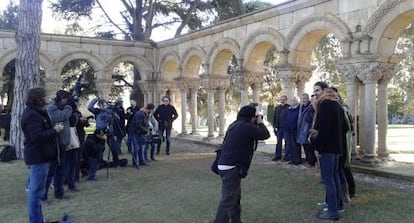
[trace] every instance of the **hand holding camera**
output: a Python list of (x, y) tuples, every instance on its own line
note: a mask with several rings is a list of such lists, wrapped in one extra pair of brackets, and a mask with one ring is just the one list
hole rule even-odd
[(59, 133), (63, 130), (64, 126), (63, 122), (61, 122), (57, 123), (54, 127), (54, 129), (55, 129), (57, 133)]

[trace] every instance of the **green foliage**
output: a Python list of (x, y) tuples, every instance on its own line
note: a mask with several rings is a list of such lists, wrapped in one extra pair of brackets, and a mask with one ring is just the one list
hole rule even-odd
[(4, 29), (17, 30), (18, 22), (18, 15), (19, 7), (14, 2), (10, 0), (10, 1), (6, 9), (1, 13), (0, 14), (0, 29)]
[(336, 68), (337, 59), (343, 56), (342, 54), (339, 40), (334, 37), (333, 34), (329, 34), (322, 38), (319, 42), (315, 47), (312, 53), (311, 64), (318, 66), (315, 72), (320, 78), (319, 80), (327, 82), (330, 85), (334, 86), (338, 89), (340, 94), (345, 101), (346, 91), (346, 86), (342, 81), (338, 72)]
[(88, 63), (87, 61), (80, 59), (76, 60), (73, 60), (69, 62), (63, 67), (61, 75), (62, 77), (63, 82), (62, 89), (68, 90), (72, 89), (75, 85), (76, 82), (80, 75), (83, 75), (83, 79), (82, 82), (88, 83), (90, 84), (89, 88), (83, 90), (81, 97), (83, 99), (89, 99), (86, 97), (90, 94), (96, 94), (96, 88), (94, 80), (94, 75), (95, 71), (93, 69)]
[[(395, 53), (399, 54), (404, 56), (399, 64), (399, 68), (396, 74), (393, 78), (391, 82), (395, 87), (399, 89), (400, 93), (400, 98), (395, 97), (391, 99), (389, 98), (390, 102), (390, 106), (396, 104), (400, 104), (401, 100), (403, 100), (403, 105), (397, 110), (389, 110), (390, 114), (389, 115), (395, 114), (402, 113), (405, 117), (414, 115), (412, 111), (413, 111), (414, 103), (413, 101), (414, 97), (414, 77), (412, 74), (413, 70), (414, 58), (414, 25), (410, 23), (406, 28), (404, 32), (398, 40), (396, 46)], [(398, 112), (396, 113), (390, 113), (392, 112)]]
[(404, 95), (405, 93), (401, 90), (403, 89), (392, 87), (394, 88), (388, 88), (388, 119), (391, 120), (392, 116), (395, 115), (401, 115), (403, 114), (403, 110), (402, 109), (404, 106)]
[(272, 4), (270, 3), (257, 0), (252, 0), (254, 1), (249, 1), (245, 3), (244, 4), (245, 9), (246, 13), (248, 13), (261, 9), (266, 8), (272, 6)]
[(66, 20), (77, 20), (80, 18), (85, 16), (90, 17), (93, 8), (95, 4), (95, 0), (59, 0), (59, 1), (55, 3), (51, 2), (51, 8), (54, 13), (54, 16), (56, 16)]
[(217, 12), (218, 16), (218, 22), (226, 20), (244, 14), (246, 11), (241, 0), (212, 0), (211, 4), (213, 5)]

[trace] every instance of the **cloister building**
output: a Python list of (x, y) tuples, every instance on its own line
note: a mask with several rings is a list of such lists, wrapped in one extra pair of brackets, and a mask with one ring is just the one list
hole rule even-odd
[[(41, 39), (40, 62), (45, 71), (44, 82), (48, 92), (54, 93), (62, 87), (61, 73), (64, 66), (72, 60), (81, 59), (88, 61), (96, 73), (96, 85), (100, 95), (104, 97), (108, 95), (113, 84), (112, 73), (115, 66), (121, 62), (131, 62), (139, 72), (140, 78), (134, 82), (144, 94), (144, 103), (151, 102), (159, 104), (160, 98), (168, 92), (180, 115), (179, 132), (183, 134), (197, 134), (197, 91), (202, 87), (206, 90), (208, 97), (208, 137), (215, 137), (213, 129), (214, 117), (219, 116), (219, 137), (224, 135), (225, 92), (231, 84), (235, 84), (240, 92), (241, 106), (249, 103), (247, 91), (251, 90), (253, 94), (252, 101), (257, 103), (262, 90), (263, 77), (268, 71), (264, 69), (264, 62), (267, 52), (274, 47), (280, 52), (281, 59), (276, 72), (284, 93), (289, 97), (304, 93), (304, 86), (309, 80), (315, 67), (310, 64), (312, 51), (318, 42), (328, 34), (333, 34), (340, 42), (343, 56), (338, 60), (337, 68), (347, 89), (346, 101), (355, 115), (359, 116), (359, 135), (361, 152), (365, 161), (372, 162), (379, 157), (387, 157), (387, 85), (396, 72), (400, 57), (394, 53), (397, 41), (407, 26), (414, 21), (414, 0), (292, 0), (285, 3), (248, 14), (168, 40), (156, 43), (149, 43), (100, 39), (84, 37), (42, 34)], [(0, 71), (16, 57), (15, 33), (8, 31), (0, 31)], [(227, 71), (230, 59), (234, 55), (239, 65), (231, 81)], [(191, 119), (192, 129), (186, 129), (186, 124)], [(213, 104), (215, 95), (219, 98), (218, 105)], [(218, 107), (218, 114), (214, 114), (215, 106)], [(190, 117), (187, 116), (188, 106)]]

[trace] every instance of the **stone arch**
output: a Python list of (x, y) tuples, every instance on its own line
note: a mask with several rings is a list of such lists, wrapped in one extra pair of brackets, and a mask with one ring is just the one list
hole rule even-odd
[[(96, 72), (105, 70), (106, 64), (104, 60), (99, 57), (95, 55), (90, 51), (80, 50), (75, 50), (77, 51), (72, 51), (67, 53), (63, 55), (55, 61), (57, 71), (57, 75), (59, 75), (65, 65), (69, 62), (73, 60), (82, 59), (87, 61), (92, 67)], [(110, 74), (107, 72), (102, 72), (101, 74), (105, 75), (109, 75), (104, 77), (99, 77), (99, 79), (111, 79)]]
[(133, 64), (140, 74), (142, 78), (140, 79), (145, 80), (151, 80), (152, 78), (152, 72), (154, 71), (153, 66), (153, 64), (145, 58), (140, 55), (138, 55), (130, 53), (120, 53), (116, 55), (108, 62), (108, 67), (107, 65), (108, 70), (112, 71), (117, 64), (121, 62), (129, 62)]
[(184, 53), (182, 59), (183, 57), (182, 63), (181, 63), (183, 67), (183, 75), (191, 77), (198, 77), (199, 75), (199, 69), (203, 62), (206, 62), (206, 53), (204, 49), (200, 47), (191, 47)]
[[(350, 35), (351, 31), (347, 25), (340, 19), (330, 14), (325, 15), (313, 15), (303, 19), (292, 28), (287, 37), (286, 42), (288, 44), (287, 48), (289, 51), (288, 59), (288, 63), (293, 64), (310, 64), (310, 56), (314, 47), (318, 41), (329, 33), (333, 33), (335, 37), (341, 41), (341, 45), (344, 40), (352, 39)], [(344, 49), (345, 45), (341, 47)]]
[(285, 39), (283, 35), (278, 31), (270, 27), (264, 27), (251, 34), (247, 39), (246, 43), (241, 50), (241, 54), (244, 59), (242, 67), (247, 70), (252, 71), (263, 71), (263, 63), (265, 59), (267, 53), (274, 45), (278, 50), (278, 51), (282, 50), (285, 43)]
[(163, 56), (160, 63), (160, 75), (159, 79), (171, 81), (180, 76), (179, 70), (181, 69), (181, 68), (179, 64), (180, 58), (176, 52), (170, 52)]
[(215, 43), (215, 46), (208, 55), (209, 60), (207, 73), (210, 75), (223, 75), (223, 71), (227, 71), (228, 63), (227, 63), (230, 59), (232, 55), (236, 55), (236, 58), (240, 59), (240, 46), (235, 40), (228, 38), (226, 38), (222, 40)]
[[(17, 49), (12, 49), (4, 54), (4, 56), (2, 56), (2, 60), (0, 62), (0, 71), (2, 71), (9, 62), (16, 58), (17, 54)], [(44, 52), (40, 51), (39, 54), (40, 65), (46, 70), (46, 71), (51, 69), (53, 66), (53, 62)], [(47, 72), (46, 75), (48, 75)]]
[(366, 25), (363, 30), (363, 34), (373, 37), (371, 44), (371, 52), (379, 54), (380, 56), (384, 56), (388, 57), (393, 55), (396, 44), (398, 39), (401, 35), (406, 27), (408, 25), (414, 21), (414, 1), (407, 1), (391, 0), (389, 1), (385, 1), (373, 14), (368, 21)]

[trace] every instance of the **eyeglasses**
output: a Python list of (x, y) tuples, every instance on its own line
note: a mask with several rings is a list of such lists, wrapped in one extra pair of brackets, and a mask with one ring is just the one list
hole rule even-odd
[(169, 100), (163, 100), (163, 102), (169, 102)]

